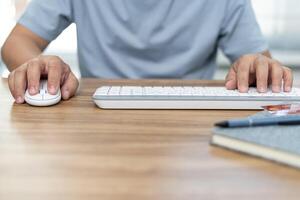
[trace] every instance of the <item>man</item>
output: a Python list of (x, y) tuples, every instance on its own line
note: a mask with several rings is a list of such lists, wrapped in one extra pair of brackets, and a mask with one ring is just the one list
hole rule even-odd
[(226, 78), (226, 88), (231, 89), (237, 89), (241, 92), (247, 92), (249, 85), (256, 85), (259, 92), (265, 92), (270, 84), (274, 92), (280, 92), (283, 83), (283, 89), (287, 92), (291, 90), (293, 78), (291, 70), (272, 58), (256, 21), (250, 0), (195, 0), (191, 1), (175, 0), (64, 0), (33, 0), (7, 40), (2, 50), (2, 57), (11, 72), (9, 79), (9, 87), (17, 103), (24, 103), (24, 92), (28, 86), (29, 93), (33, 95), (38, 92), (39, 81), (41, 76), (48, 78), (48, 88), (50, 93), (55, 94), (60, 86), (63, 99), (67, 100), (75, 94), (78, 86), (78, 81), (66, 63), (57, 56), (42, 55), (43, 49), (73, 22), (77, 24), (78, 42), (78, 54), (82, 77), (114, 78), (168, 78), (191, 79), (211, 79), (216, 67), (216, 52), (219, 47), (233, 63)]

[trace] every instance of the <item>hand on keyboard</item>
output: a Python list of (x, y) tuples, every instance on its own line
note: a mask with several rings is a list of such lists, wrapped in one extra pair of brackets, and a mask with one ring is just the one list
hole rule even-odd
[(283, 66), (277, 61), (271, 58), (268, 52), (265, 53), (265, 55), (261, 54), (257, 54), (247, 55), (243, 56), (234, 63), (230, 69), (226, 78), (226, 89), (237, 89), (241, 92), (247, 92), (250, 85), (256, 85), (258, 91), (263, 93), (268, 91), (267, 90), (269, 84), (274, 92), (280, 92), (283, 84), (283, 91), (288, 92), (291, 90), (293, 82), (293, 77), (291, 69), (287, 67)]

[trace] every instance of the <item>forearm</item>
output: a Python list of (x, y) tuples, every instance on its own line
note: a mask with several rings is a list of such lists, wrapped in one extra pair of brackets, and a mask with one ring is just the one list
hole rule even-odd
[(5, 43), (4, 44), (1, 51), (2, 58), (4, 62), (7, 66), (10, 71), (12, 71), (29, 60), (34, 58), (40, 55), (46, 47), (48, 44), (48, 42), (42, 39), (35, 35), (34, 35), (25, 28), (20, 25), (17, 25), (9, 36)]
[(10, 71), (12, 71), (16, 68), (32, 58), (36, 57), (42, 53), (42, 50), (32, 41), (21, 36), (12, 36), (7, 40), (2, 49), (2, 58), (4, 62), (7, 66)]

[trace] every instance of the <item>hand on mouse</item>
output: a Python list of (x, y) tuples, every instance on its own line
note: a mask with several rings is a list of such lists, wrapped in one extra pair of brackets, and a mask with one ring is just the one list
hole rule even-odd
[(56, 56), (40, 56), (25, 63), (10, 73), (8, 80), (9, 87), (12, 94), (18, 104), (24, 103), (24, 94), (27, 87), (30, 95), (36, 95), (39, 91), (39, 84), (41, 78), (48, 78), (48, 90), (50, 94), (56, 94), (60, 86), (61, 89), (61, 94), (63, 99), (66, 100), (74, 96), (77, 90), (79, 83), (75, 75), (71, 72), (70, 68), (63, 60)]
[(252, 54), (243, 56), (234, 63), (230, 69), (227, 75), (225, 84), (227, 89), (237, 89), (241, 92), (247, 92), (250, 85), (256, 84), (258, 92), (266, 92), (269, 85), (272, 85), (272, 92), (280, 92), (282, 87), (282, 81), (283, 83), (283, 90), (286, 92), (290, 92), (293, 84), (293, 75), (291, 69), (287, 67), (283, 66), (277, 61), (262, 54)]

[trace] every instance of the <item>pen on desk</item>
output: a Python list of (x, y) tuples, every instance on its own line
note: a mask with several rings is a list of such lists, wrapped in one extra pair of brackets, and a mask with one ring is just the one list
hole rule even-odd
[(287, 116), (273, 117), (255, 118), (251, 118), (237, 119), (219, 122), (215, 124), (216, 125), (214, 126), (231, 128), (236, 127), (243, 127), (260, 126), (279, 125), (300, 125), (300, 115), (296, 115), (294, 116)]

